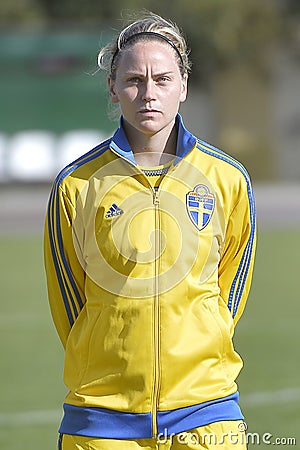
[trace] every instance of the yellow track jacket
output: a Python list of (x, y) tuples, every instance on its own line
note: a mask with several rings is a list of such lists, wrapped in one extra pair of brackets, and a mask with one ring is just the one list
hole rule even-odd
[(200, 140), (187, 131), (179, 114), (176, 120), (178, 136), (176, 161), (161, 182), (158, 189), (153, 188), (147, 177), (137, 165), (121, 124), (114, 136), (81, 157), (61, 171), (54, 183), (49, 202), (45, 232), (45, 263), (50, 304), (54, 321), (65, 350), (65, 382), (69, 390), (64, 406), (64, 415), (60, 429), (60, 433), (105, 438), (135, 439), (179, 432), (220, 420), (237, 420), (243, 418), (239, 407), (236, 380), (242, 366), (241, 358), (234, 350), (232, 340), (235, 325), (242, 314), (249, 291), (253, 267), (255, 240), (255, 206), (249, 177), (243, 166), (230, 156)]

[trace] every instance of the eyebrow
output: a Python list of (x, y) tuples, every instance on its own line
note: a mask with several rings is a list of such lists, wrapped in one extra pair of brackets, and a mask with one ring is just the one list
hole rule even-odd
[[(146, 76), (140, 72), (136, 71), (127, 71), (129, 72), (125, 72), (124, 76), (137, 76), (145, 78)], [(167, 71), (156, 73), (153, 74), (153, 77), (157, 77), (174, 74), (174, 71), (169, 70)]]

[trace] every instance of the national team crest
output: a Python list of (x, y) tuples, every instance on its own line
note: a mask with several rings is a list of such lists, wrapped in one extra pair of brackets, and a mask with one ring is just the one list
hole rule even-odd
[(215, 204), (215, 196), (211, 193), (206, 185), (200, 184), (195, 186), (193, 190), (189, 192), (186, 197), (186, 204), (188, 213), (191, 220), (196, 227), (199, 231), (203, 230), (208, 224), (212, 216), (214, 210)]

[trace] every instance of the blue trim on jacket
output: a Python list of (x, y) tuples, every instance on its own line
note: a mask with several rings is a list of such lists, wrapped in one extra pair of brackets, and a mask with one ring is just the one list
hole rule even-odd
[(82, 299), (66, 257), (63, 242), (63, 238), (61, 233), (60, 216), (60, 206), (58, 192), (59, 187), (64, 179), (82, 165), (96, 158), (109, 148), (108, 145), (109, 141), (105, 141), (77, 159), (60, 171), (56, 178), (50, 195), (48, 207), (48, 221), (49, 239), (53, 261), (56, 271), (57, 277), (70, 325), (72, 327), (74, 323), (74, 317), (77, 318), (79, 313), (67, 280), (68, 278), (79, 306), (80, 311), (83, 307), (84, 303)]
[[(177, 143), (176, 156), (177, 156), (176, 163), (182, 158), (196, 145), (197, 139), (194, 135), (185, 128), (181, 115), (178, 113), (176, 117), (175, 125), (178, 131)], [(122, 116), (120, 120), (120, 125), (114, 134), (111, 141), (110, 146), (112, 149), (132, 163), (136, 165), (136, 163), (133, 152), (126, 136), (123, 125), (124, 121)]]
[[(152, 417), (151, 413), (142, 414), (121, 412), (103, 408), (91, 407), (81, 407), (68, 404), (64, 404), (64, 416), (59, 431), (62, 434), (78, 435), (99, 438), (126, 439), (131, 439), (152, 438)], [(167, 436), (185, 431), (219, 421), (228, 420), (241, 420), (244, 418), (238, 404), (239, 393), (237, 392), (226, 397), (206, 402), (200, 404), (168, 411), (158, 411), (157, 418), (158, 436)]]
[[(255, 236), (256, 224), (256, 209), (255, 200), (248, 172), (241, 163), (219, 149), (205, 142), (198, 139), (198, 148), (203, 152), (228, 163), (240, 171), (243, 175), (247, 184), (247, 189), (250, 208), (250, 219), (251, 231), (248, 242), (246, 246), (235, 277), (232, 283), (228, 300), (228, 308), (232, 313), (233, 319), (237, 312), (249, 271), (250, 264), (252, 259), (253, 244)], [(214, 150), (212, 152), (208, 149)]]

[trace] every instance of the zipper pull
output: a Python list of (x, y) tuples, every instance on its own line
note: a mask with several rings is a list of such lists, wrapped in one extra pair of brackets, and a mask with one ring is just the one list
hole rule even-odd
[(153, 203), (154, 205), (158, 205), (159, 203), (159, 195), (158, 188), (154, 188), (153, 199)]

